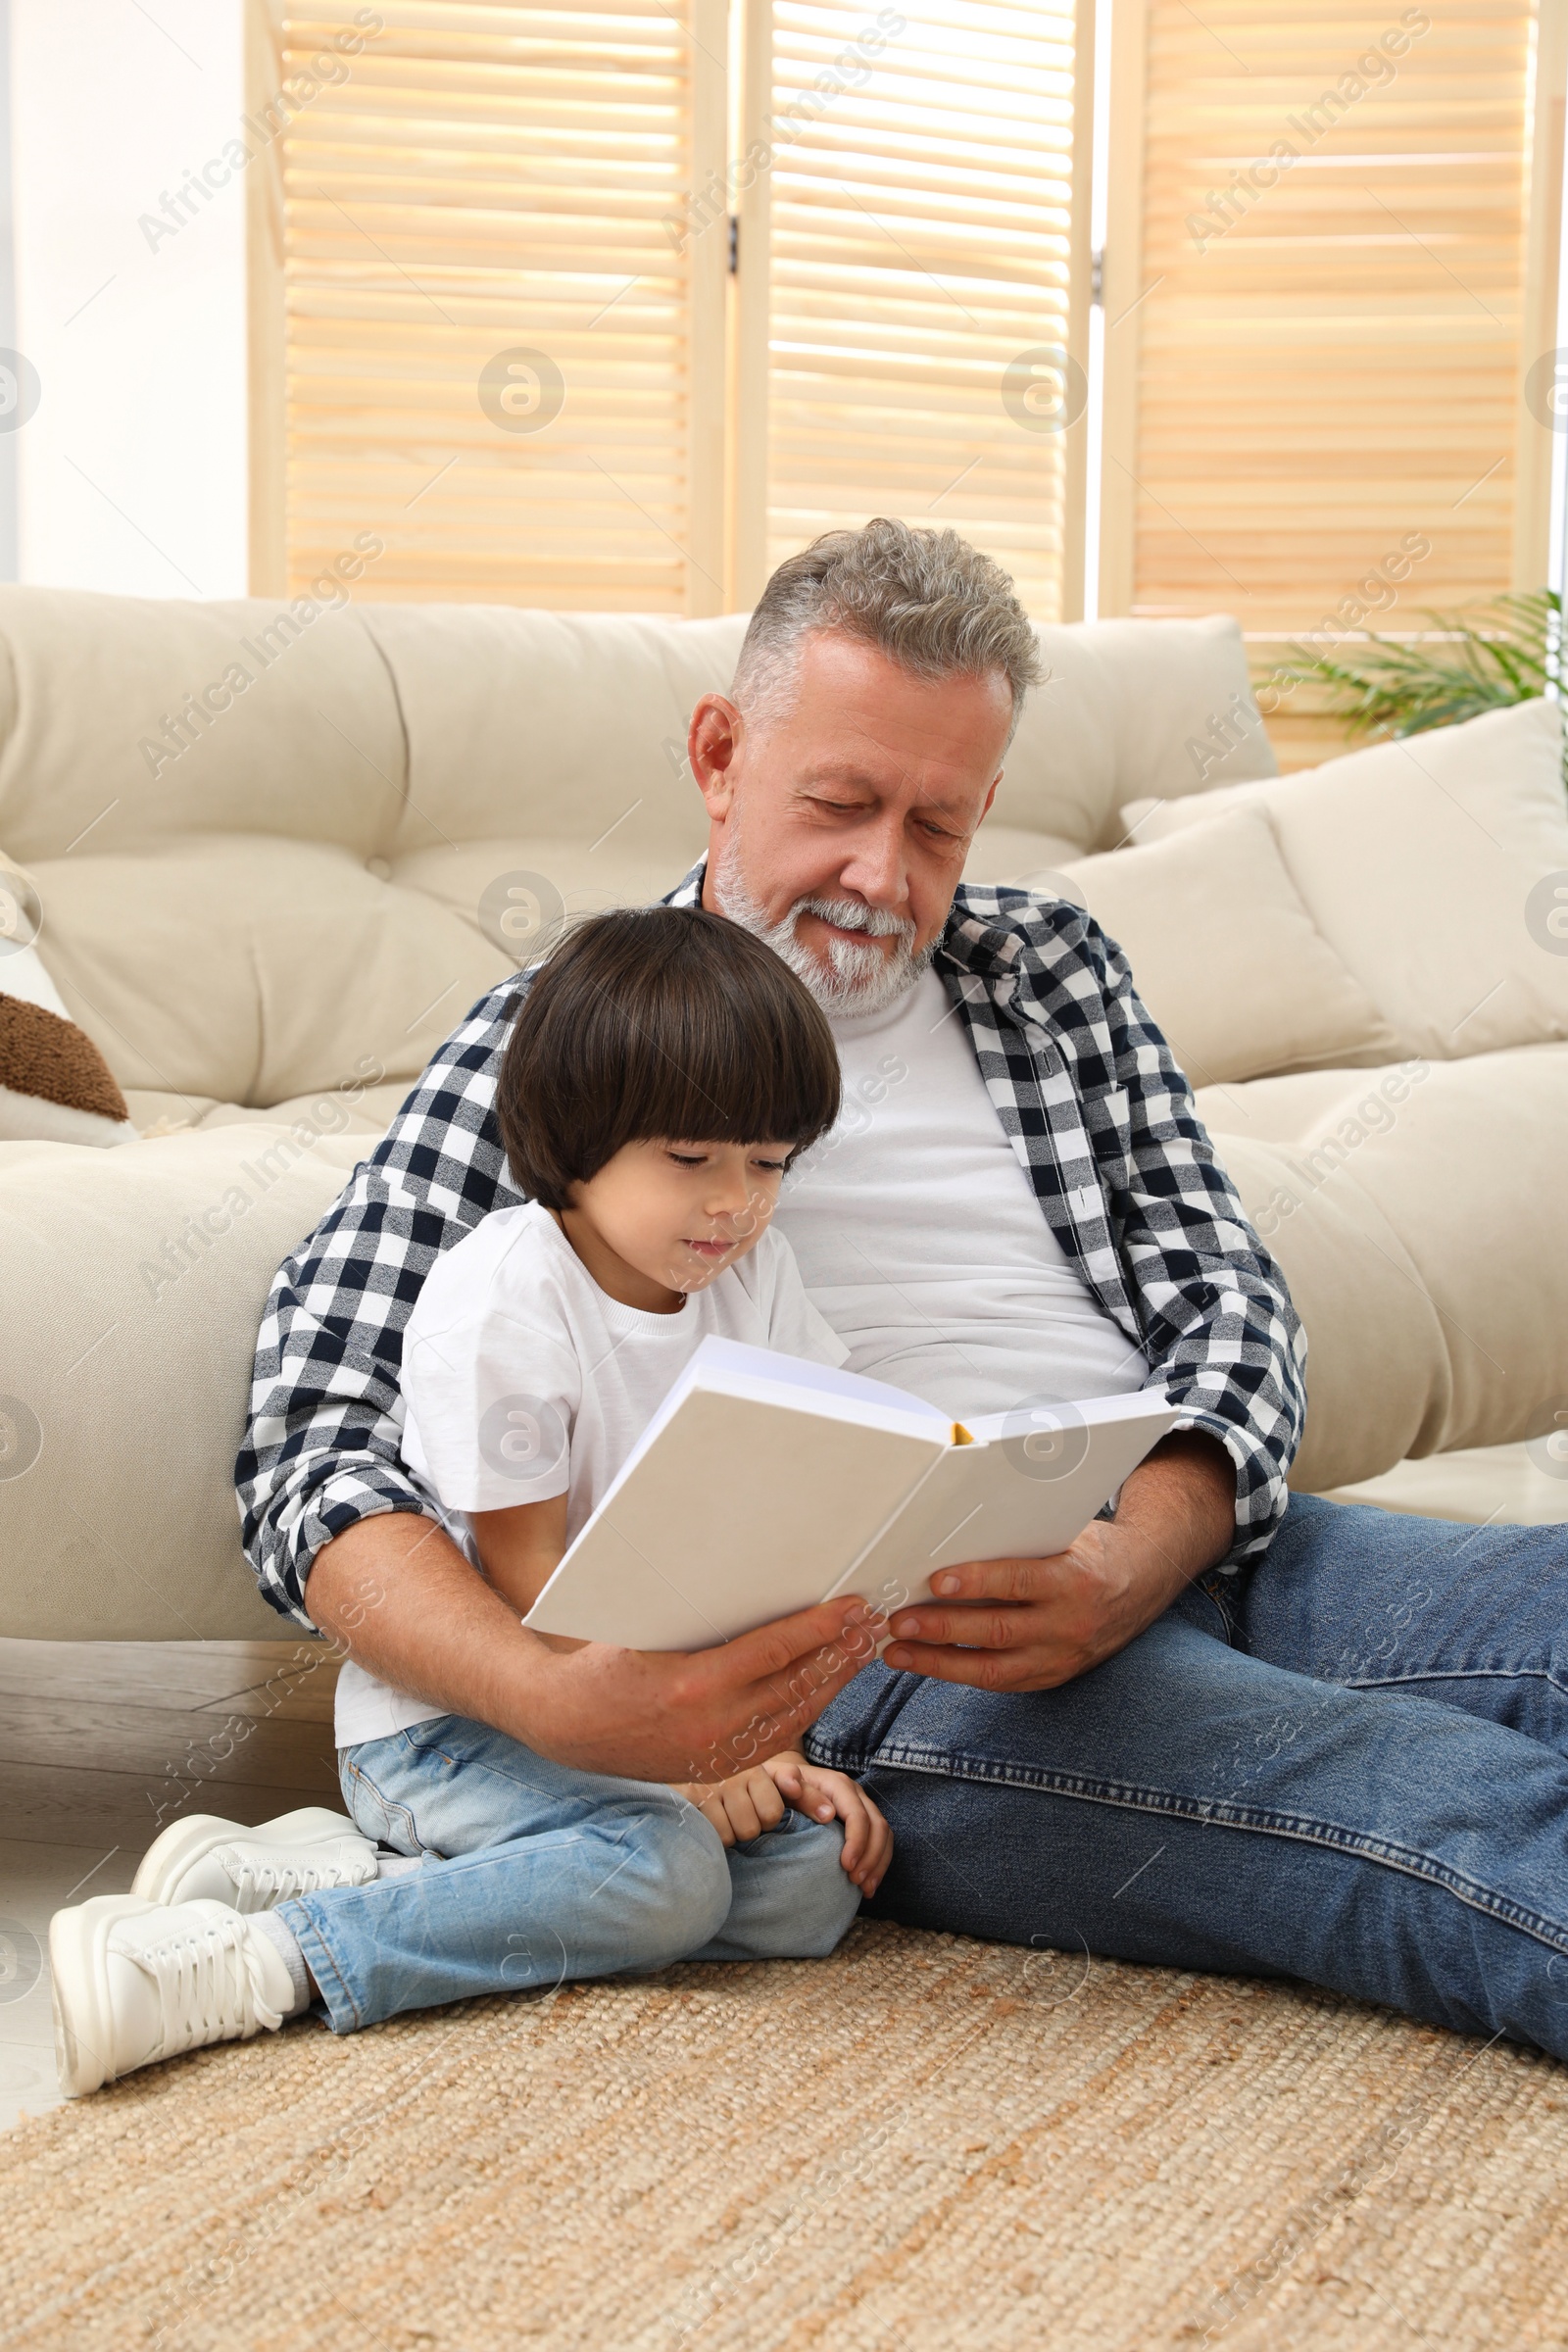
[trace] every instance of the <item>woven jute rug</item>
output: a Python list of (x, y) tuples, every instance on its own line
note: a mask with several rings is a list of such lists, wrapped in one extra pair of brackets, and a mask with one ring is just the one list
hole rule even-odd
[(870, 1925), (827, 1964), (678, 1969), (654, 1979), (478, 2002), (336, 2039), (312, 2023), (164, 2066), (24, 2127), (1, 2146), (5, 2343), (69, 2347), (473, 2352), (519, 2344), (616, 2352), (1142, 2352), (1218, 2342), (1231, 2352), (1384, 2347), (1568, 2347), (1568, 2071), (1534, 2053), (1455, 2037), (1301, 1989), (1069, 1960)]

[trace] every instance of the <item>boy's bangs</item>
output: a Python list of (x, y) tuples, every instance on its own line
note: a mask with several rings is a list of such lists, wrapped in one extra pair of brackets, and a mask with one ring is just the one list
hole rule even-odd
[(626, 1055), (620, 1117), (613, 1121), (625, 1142), (647, 1140), (793, 1143), (821, 1135), (837, 1115), (839, 1084), (836, 1054), (829, 1065), (816, 1040), (797, 1020), (784, 1024), (767, 1017), (770, 1007), (708, 988), (691, 994), (688, 987), (670, 990), (662, 1003), (624, 1011), (643, 1031), (644, 1052)]
[(652, 1141), (808, 1145), (833, 1126), (841, 1088), (837, 1051), (828, 1021), (801, 982), (761, 940), (707, 910), (658, 907), (594, 916), (552, 952), (526, 993), (502, 1063), (496, 1117), (519, 1188), (559, 1209), (627, 1144)]

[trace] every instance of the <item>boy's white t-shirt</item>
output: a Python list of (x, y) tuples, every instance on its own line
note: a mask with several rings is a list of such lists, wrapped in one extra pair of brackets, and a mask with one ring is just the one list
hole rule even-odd
[[(478, 1561), (466, 1514), (567, 1494), (567, 1542), (576, 1537), (702, 1339), (710, 1334), (838, 1366), (850, 1352), (808, 1298), (788, 1243), (769, 1227), (750, 1252), (668, 1315), (636, 1310), (610, 1298), (594, 1282), (550, 1212), (536, 1202), (496, 1210), (435, 1262), (421, 1290), (404, 1334), (401, 1459), (469, 1558)], [(340, 1747), (383, 1737), (447, 1712), (383, 1684), (351, 1659), (343, 1666), (336, 1693), (335, 1740)]]

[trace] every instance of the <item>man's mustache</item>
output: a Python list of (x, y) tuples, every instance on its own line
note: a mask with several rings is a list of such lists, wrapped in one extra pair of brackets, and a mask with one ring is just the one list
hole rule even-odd
[(860, 932), (873, 938), (898, 937), (912, 942), (916, 934), (916, 925), (911, 919), (900, 917), (890, 911), (873, 907), (859, 902), (812, 896), (797, 902), (786, 919), (792, 924), (804, 913), (811, 913), (843, 930)]

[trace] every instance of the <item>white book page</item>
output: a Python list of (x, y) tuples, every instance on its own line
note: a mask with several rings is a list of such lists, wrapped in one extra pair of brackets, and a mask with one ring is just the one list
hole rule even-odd
[(951, 1417), (927, 1401), (899, 1387), (815, 1361), (711, 1335), (702, 1341), (687, 1371), (711, 1387), (725, 1385), (719, 1375), (738, 1375), (786, 1385), (820, 1397), (835, 1397), (847, 1402), (909, 1414), (950, 1435), (953, 1427)]
[[(1078, 1423), (1093, 1429), (1112, 1425), (1124, 1420), (1138, 1421), (1166, 1406), (1165, 1393), (1157, 1387), (1106, 1397), (1040, 1406), (1036, 1417), (1046, 1431), (1054, 1423), (1065, 1438)], [(1027, 1435), (1027, 1427), (1020, 1410), (1004, 1413), (963, 1417), (962, 1425), (975, 1441), (988, 1442)]]
[(894, 1386), (848, 1374), (836, 1367), (707, 1334), (656, 1410), (618, 1473), (617, 1484), (647, 1452), (686, 1396), (702, 1387), (751, 1396), (771, 1395), (783, 1405), (818, 1410), (846, 1419), (865, 1418), (869, 1426), (928, 1426), (951, 1442), (954, 1424), (939, 1409)]
[(941, 1568), (976, 1559), (1048, 1557), (1076, 1538), (1178, 1416), (1159, 1390), (1136, 1396), (1084, 1402), (1061, 1410), (1063, 1444), (1027, 1450), (1028, 1431), (1004, 1437), (1001, 1425), (1016, 1423), (1016, 1415), (991, 1416), (965, 1425), (977, 1442), (950, 1448), (934, 1462), (915, 1494), (898, 1509), (828, 1597), (854, 1592), (881, 1612), (930, 1597), (929, 1577)]

